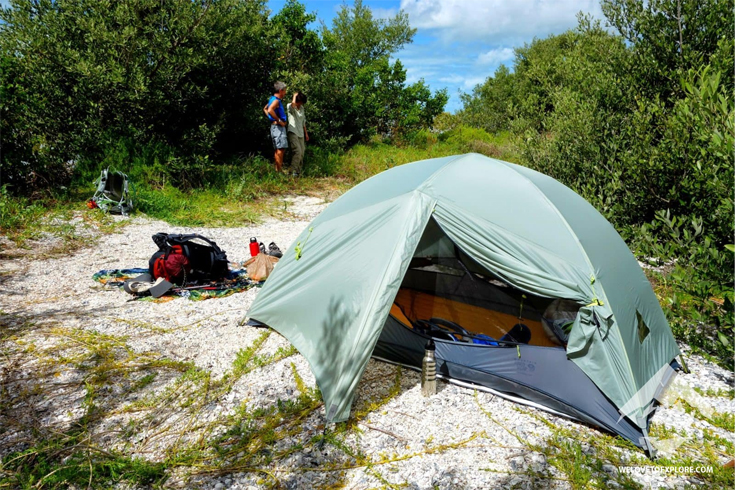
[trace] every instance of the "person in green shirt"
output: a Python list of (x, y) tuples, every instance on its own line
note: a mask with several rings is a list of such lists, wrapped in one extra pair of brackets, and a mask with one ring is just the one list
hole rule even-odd
[(288, 123), (287, 131), (289, 147), (291, 148), (292, 152), (291, 169), (293, 176), (299, 176), (301, 173), (306, 141), (309, 141), (309, 136), (306, 128), (304, 106), (307, 100), (307, 96), (302, 92), (295, 92), (292, 102), (287, 105)]

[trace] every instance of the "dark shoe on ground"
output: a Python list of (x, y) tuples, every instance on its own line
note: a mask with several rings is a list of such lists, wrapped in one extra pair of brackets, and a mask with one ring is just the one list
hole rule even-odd
[(274, 242), (271, 242), (268, 247), (268, 255), (273, 256), (277, 258), (281, 258), (283, 255), (281, 251)]

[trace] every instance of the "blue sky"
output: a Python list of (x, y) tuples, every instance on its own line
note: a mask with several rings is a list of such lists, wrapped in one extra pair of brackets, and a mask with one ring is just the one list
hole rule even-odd
[[(418, 29), (414, 42), (395, 55), (407, 69), (408, 83), (423, 78), (432, 89), (447, 88), (450, 98), (447, 110), (453, 112), (460, 108), (459, 92), (467, 92), (494, 72), (501, 63), (511, 65), (513, 58), (513, 48), (550, 34), (560, 33), (576, 25), (576, 14), (581, 11), (590, 14), (596, 18), (603, 18), (598, 0), (363, 0), (378, 17), (394, 16), (401, 9), (408, 13), (411, 25)], [(315, 12), (328, 26), (344, 0), (301, 0), (310, 12)], [(278, 11), (286, 0), (267, 0), (271, 11)], [(9, 0), (0, 0), (0, 5), (7, 5)]]

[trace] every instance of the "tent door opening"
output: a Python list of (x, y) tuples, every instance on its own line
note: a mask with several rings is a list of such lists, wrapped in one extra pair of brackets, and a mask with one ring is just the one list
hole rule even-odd
[(484, 345), (504, 345), (525, 344), (546, 347), (563, 348), (563, 338), (555, 334), (548, 321), (543, 318), (543, 313), (554, 302), (554, 298), (545, 298), (521, 291), (484, 268), (457, 247), (431, 218), (401, 284), (389, 314), (403, 326), (438, 339)]

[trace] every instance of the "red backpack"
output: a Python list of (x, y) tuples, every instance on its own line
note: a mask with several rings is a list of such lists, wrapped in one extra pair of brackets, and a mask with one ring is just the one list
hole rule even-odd
[(149, 259), (149, 273), (155, 279), (162, 277), (168, 282), (181, 285), (196, 281), (216, 281), (227, 277), (229, 271), (228, 260), (225, 252), (219, 248), (215, 242), (202, 236), (193, 234), (184, 235), (175, 234), (158, 233), (152, 237), (160, 249)]
[(185, 284), (192, 271), (188, 259), (184, 254), (182, 246), (172, 246), (169, 250), (156, 252), (149, 263), (150, 274), (155, 279), (162, 277), (167, 281), (176, 284)]

